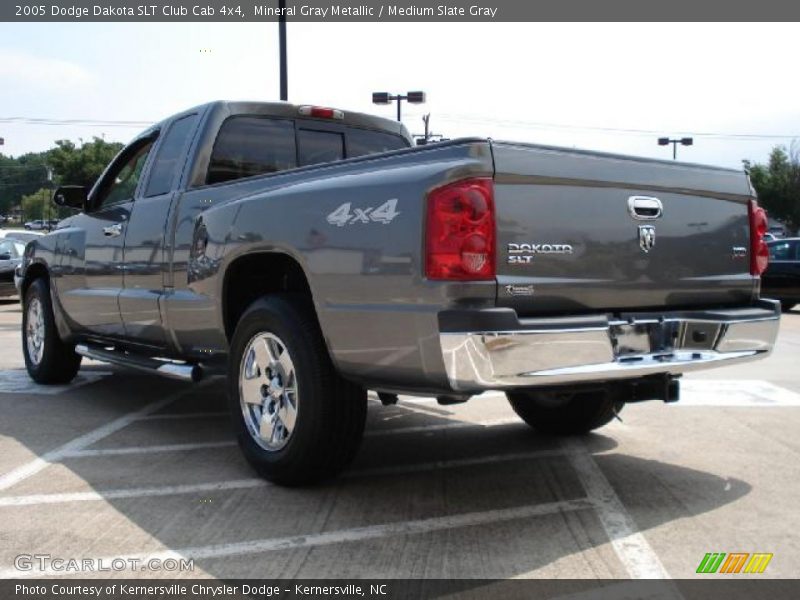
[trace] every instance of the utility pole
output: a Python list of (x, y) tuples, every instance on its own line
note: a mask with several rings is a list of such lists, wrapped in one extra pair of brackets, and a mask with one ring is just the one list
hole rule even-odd
[(286, 0), (279, 0), (279, 33), (280, 77), (280, 101), (288, 101), (288, 77), (287, 54), (286, 29)]
[(53, 172), (52, 167), (46, 166), (47, 180), (47, 187), (51, 192), (48, 199), (43, 199), (42, 206), (42, 226), (49, 230), (49, 221), (46, 217), (47, 208), (48, 204), (48, 200), (52, 200), (53, 176)]
[(661, 137), (657, 139), (659, 145), (664, 146), (672, 144), (673, 148), (673, 160), (676, 160), (677, 156), (676, 148), (678, 144), (689, 146), (693, 145), (693, 137), (685, 137), (681, 138), (673, 139), (666, 137)]

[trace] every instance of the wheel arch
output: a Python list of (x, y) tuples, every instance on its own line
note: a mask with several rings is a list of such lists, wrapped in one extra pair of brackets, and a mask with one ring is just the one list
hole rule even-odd
[(39, 278), (44, 278), (50, 281), (50, 274), (49, 270), (45, 264), (41, 262), (32, 262), (25, 270), (25, 272), (21, 286), (20, 292), (21, 300), (24, 298), (27, 291), (33, 281)]
[[(222, 319), (226, 337), (230, 342), (237, 323), (248, 306), (261, 297), (273, 293), (296, 293), (307, 297), (312, 306), (314, 305), (311, 287), (307, 276), (299, 261), (287, 253), (272, 251), (256, 251), (241, 255), (229, 264), (225, 270), (222, 287)], [(314, 309), (314, 314), (319, 325), (319, 320)]]

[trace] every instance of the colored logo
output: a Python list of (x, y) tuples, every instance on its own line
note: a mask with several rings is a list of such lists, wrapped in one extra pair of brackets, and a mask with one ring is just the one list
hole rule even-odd
[(773, 553), (706, 553), (696, 570), (697, 573), (708, 574), (718, 573), (723, 574), (756, 573), (763, 573), (773, 557)]

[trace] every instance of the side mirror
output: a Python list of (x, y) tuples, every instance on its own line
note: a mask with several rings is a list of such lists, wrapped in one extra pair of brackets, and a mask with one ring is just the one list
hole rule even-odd
[(88, 193), (86, 188), (82, 186), (67, 185), (57, 188), (53, 197), (53, 201), (56, 205), (80, 210), (84, 210), (88, 199)]
[(1, 254), (0, 255), (0, 261), (12, 260), (11, 259), (11, 255), (8, 253), (3, 253)]

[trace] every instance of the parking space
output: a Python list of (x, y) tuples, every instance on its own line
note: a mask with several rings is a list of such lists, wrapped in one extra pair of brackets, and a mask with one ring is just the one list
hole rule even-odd
[(4, 577), (66, 574), (59, 572), (18, 572), (14, 567), (15, 555), (44, 553), (63, 558), (162, 558), (178, 556), (194, 559), (194, 571), (103, 572), (94, 576), (203, 577), (395, 577), (455, 578), (564, 577), (571, 578), (692, 577), (706, 552), (769, 552), (775, 555), (762, 577), (796, 577), (797, 529), (800, 519), (794, 503), (800, 492), (800, 376), (795, 369), (800, 342), (800, 313), (785, 315), (776, 353), (766, 361), (693, 375), (684, 381), (682, 403), (645, 403), (624, 407), (622, 419), (585, 438), (557, 439), (536, 434), (518, 420), (500, 394), (488, 394), (461, 405), (443, 407), (426, 399), (406, 398), (387, 408), (371, 397), (366, 437), (354, 465), (338, 480), (302, 490), (276, 487), (258, 478), (242, 458), (229, 433), (222, 384), (216, 380), (193, 386), (87, 361), (80, 381), (53, 392), (28, 383), (22, 377), (18, 304), (0, 305), (0, 409), (3, 415), (0, 430), (0, 574)]

